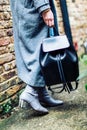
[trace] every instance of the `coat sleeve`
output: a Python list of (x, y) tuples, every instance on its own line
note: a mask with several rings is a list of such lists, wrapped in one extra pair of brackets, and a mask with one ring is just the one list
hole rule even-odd
[(40, 13), (49, 8), (50, 8), (50, 5), (49, 0), (33, 0), (35, 8), (39, 10), (39, 14)]

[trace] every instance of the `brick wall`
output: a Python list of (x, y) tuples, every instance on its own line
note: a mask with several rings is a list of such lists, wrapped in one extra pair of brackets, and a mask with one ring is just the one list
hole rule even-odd
[[(11, 12), (10, 11), (9, 0), (0, 0), (0, 109), (1, 107), (0, 111), (2, 112), (3, 108), (2, 109), (2, 104), (4, 104), (8, 102), (14, 101), (18, 98), (17, 96), (17, 92), (21, 89), (22, 85), (20, 80), (19, 79), (18, 80), (16, 67), (15, 60), (14, 48), (13, 39), (12, 22)], [(16, 96), (15, 94), (16, 92)]]
[[(20, 83), (22, 82), (18, 79), (17, 74), (16, 66), (15, 61), (14, 47), (13, 40), (12, 24), (12, 20), (9, 3), (9, 0), (0, 0), (0, 106), (6, 102), (7, 102), (10, 100), (12, 100), (13, 101), (17, 96), (18, 91), (25, 85)], [(87, 38), (87, 0), (67, 0), (67, 2), (71, 27), (72, 31), (73, 39), (74, 43), (78, 43), (79, 45), (84, 43), (84, 42)], [(59, 5), (59, 1), (57, 0), (56, 0), (56, 4), (59, 20), (59, 26), (60, 34), (62, 34), (64, 33), (62, 20), (61, 13)], [(80, 50), (80, 46), (79, 48), (79, 52), (81, 52)], [(3, 110), (1, 109), (0, 109), (1, 112)]]
[[(86, 40), (87, 42), (87, 0), (66, 0), (67, 2), (69, 17), (71, 28), (73, 39), (74, 45), (77, 44), (78, 44), (78, 55), (80, 56), (84, 51), (82, 47), (81, 46)], [(64, 31), (63, 28), (62, 20), (59, 4), (59, 0), (56, 0), (57, 10), (58, 17), (59, 21), (59, 28), (61, 34), (62, 32), (62, 35)]]

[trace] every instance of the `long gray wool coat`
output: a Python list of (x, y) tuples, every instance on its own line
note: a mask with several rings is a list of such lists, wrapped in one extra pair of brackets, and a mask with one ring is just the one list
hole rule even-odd
[(14, 41), (15, 49), (16, 61), (18, 73), (19, 78), (27, 84), (33, 86), (37, 87), (41, 87), (45, 86), (45, 82), (43, 76), (41, 72), (39, 61), (39, 56), (40, 46), (42, 42), (42, 40), (48, 36), (48, 28), (44, 22), (41, 16), (41, 12), (51, 7), (54, 13), (55, 18), (56, 20), (56, 15), (55, 11), (54, 4), (53, 0), (10, 0), (11, 10), (12, 10), (13, 22)]

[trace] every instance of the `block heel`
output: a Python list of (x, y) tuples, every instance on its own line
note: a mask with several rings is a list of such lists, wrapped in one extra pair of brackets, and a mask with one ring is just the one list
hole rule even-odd
[(28, 109), (30, 107), (28, 102), (22, 99), (20, 99), (19, 102), (19, 107), (23, 109)]

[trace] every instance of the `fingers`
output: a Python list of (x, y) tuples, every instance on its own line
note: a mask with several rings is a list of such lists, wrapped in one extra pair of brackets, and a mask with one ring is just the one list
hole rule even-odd
[(45, 24), (48, 26), (53, 27), (54, 25), (54, 19), (44, 19)]
[(54, 19), (50, 20), (48, 20), (48, 25), (49, 27), (53, 27), (54, 25)]
[(45, 24), (50, 27), (53, 27), (54, 25), (54, 20), (50, 19), (46, 19), (48, 20), (45, 20)]

